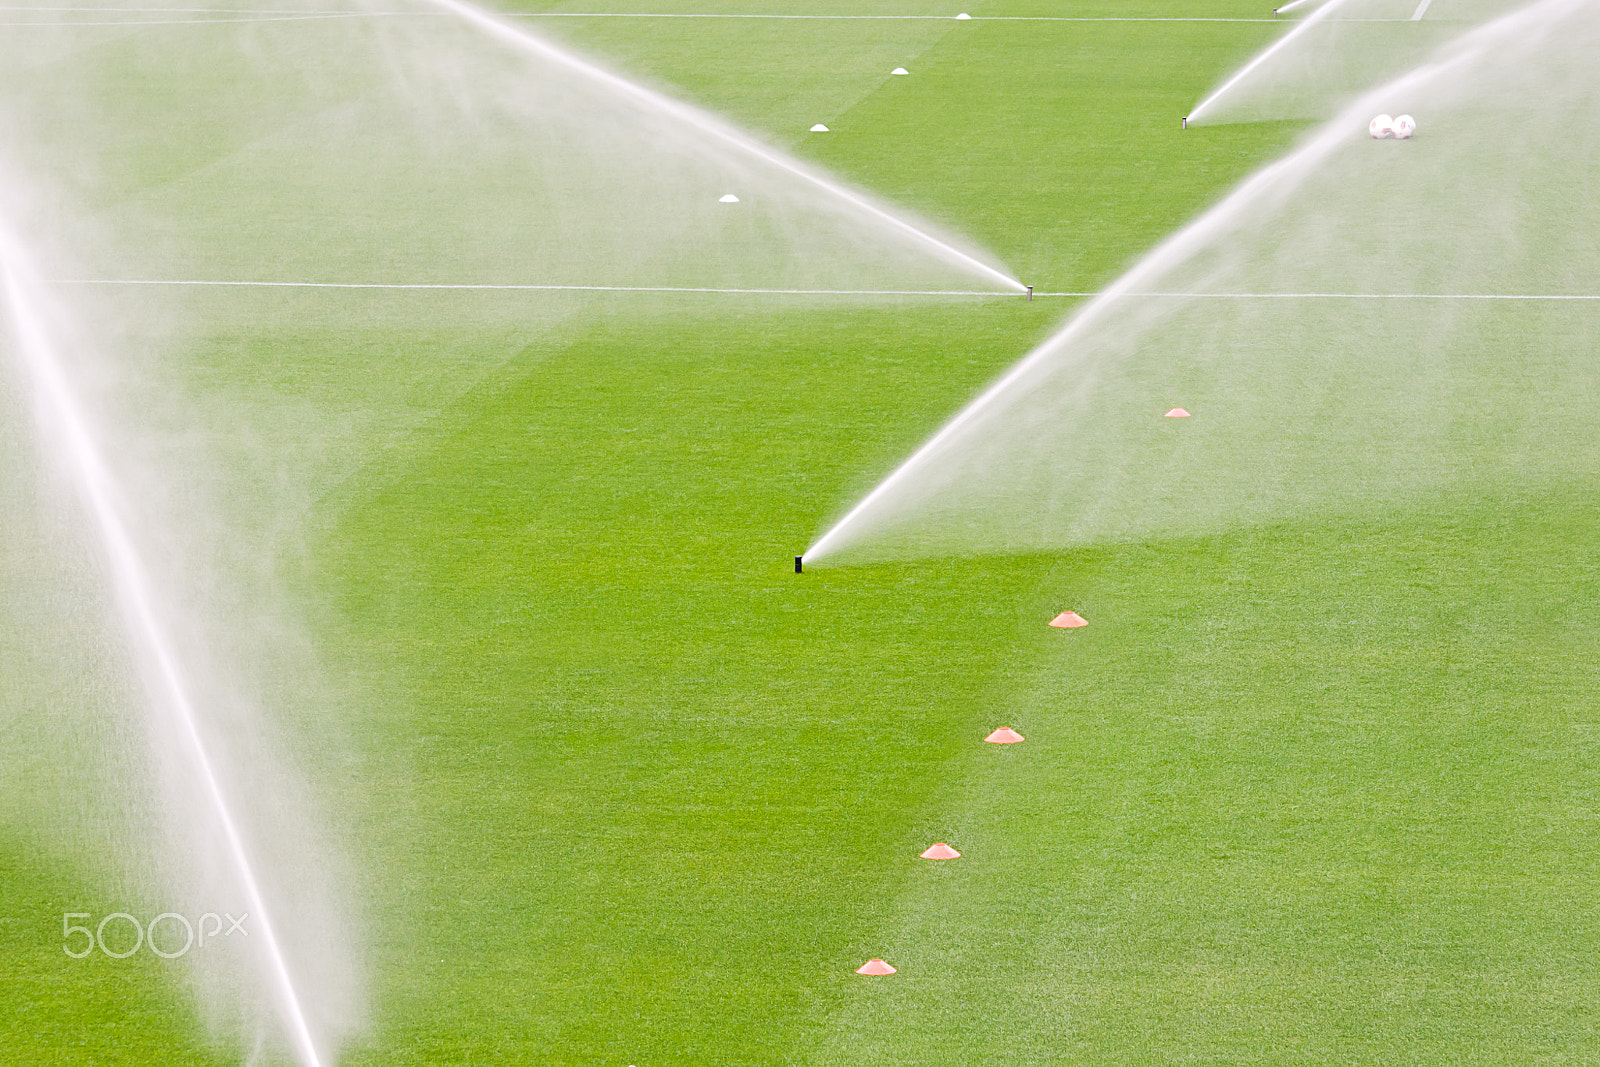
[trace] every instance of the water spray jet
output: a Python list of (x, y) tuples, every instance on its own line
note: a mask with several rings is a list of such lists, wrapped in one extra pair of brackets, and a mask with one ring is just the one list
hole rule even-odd
[(1017, 279), (936, 237), (824, 175), (764, 145), (712, 115), (619, 76), (465, 0), (419, 0), (425, 4), (459, 18), (501, 44), (543, 62), (554, 64), (673, 122), (680, 123), (766, 165), (795, 177), (882, 223), (943, 260), (1017, 293), (1025, 288)]
[[(1053, 336), (1029, 353), (957, 413), (816, 539), (805, 555), (819, 559), (906, 530), (914, 519), (936, 514), (940, 522), (960, 514), (963, 493), (988, 517), (997, 515), (996, 469), (972, 465), (962, 474), (963, 457), (971, 452), (1013, 469), (1029, 469), (1047, 490), (1027, 484), (1012, 497), (1063, 491), (1061, 469), (1046, 455), (1025, 451), (1036, 446), (1037, 436), (1018, 436), (1014, 445), (996, 445), (993, 439), (1011, 425), (1056, 424), (1042, 415), (1031, 420), (1017, 415), (1021, 405), (1059, 387), (1063, 403), (1070, 402), (1116, 368), (1074, 362), (1102, 331), (1116, 331), (1117, 316), (1143, 316), (1134, 301), (1173, 289), (1162, 281), (1203, 260), (1209, 250), (1227, 244), (1246, 221), (1266, 216), (1304, 188), (1341, 146), (1350, 144), (1354, 118), (1368, 116), (1380, 101), (1406, 97), (1460, 75), (1464, 68), (1502, 54), (1508, 28), (1532, 34), (1546, 27), (1548, 15), (1582, 11), (1581, 0), (1541, 0), (1514, 14), (1464, 35), (1406, 74), (1365, 94), (1307, 137), (1295, 150), (1251, 175), (1221, 201), (1162, 242), (1121, 277), (1080, 308)], [(976, 547), (1008, 551), (1059, 543), (1049, 538), (1099, 535), (1092, 503), (1096, 486), (1091, 483), (1080, 511), (1088, 533), (1061, 533), (1070, 523), (1058, 518), (1025, 535), (1016, 532), (1039, 508), (998, 527), (993, 541)], [(935, 540), (919, 528), (914, 546), (877, 550), (877, 558), (903, 558), (907, 553), (926, 554)], [(972, 551), (975, 525), (951, 523), (948, 541), (954, 551)], [(1124, 536), (1124, 528), (1112, 525), (1111, 535)], [(1106, 522), (1144, 521), (1114, 517)], [(1066, 380), (1068, 367), (1080, 374)], [(1341, 2), (1333, 0), (1319, 14)]]
[(0, 228), (0, 288), (22, 372), (34, 395), (39, 429), (75, 484), (103, 552), (129, 642), (139, 661), (151, 712), (175, 732), (186, 760), (222, 836), (223, 862), (231, 869), (261, 931), (266, 979), (296, 1058), (303, 1067), (322, 1067), (324, 1062), (310, 1029), (302, 996), (292, 976), (238, 820), (201, 727), (201, 713), (192, 695), (192, 683), (167, 624), (149, 567), (122, 508), (122, 489), (89, 422), (89, 416), (65, 372), (59, 339), (49, 323), (43, 285), (19, 239)]
[[(1220, 98), (1274, 56), (1331, 15), (1344, 4), (1347, 0), (1328, 0), (1271, 46), (1266, 48), (1191, 110), (1182, 123), (1185, 130), (1190, 119), (1197, 120)], [(1293, 4), (1287, 4), (1278, 10), (1287, 10)]]

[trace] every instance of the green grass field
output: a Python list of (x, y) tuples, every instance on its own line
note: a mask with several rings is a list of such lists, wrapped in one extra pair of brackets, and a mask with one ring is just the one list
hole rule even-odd
[[(1067, 299), (841, 302), (711, 295), (417, 296), (221, 294), (236, 325), (186, 355), (194, 379), (267, 410), (308, 384), (357, 399), (396, 353), (441, 377), (484, 356), (466, 386), (436, 392), (422, 371), (340, 441), (350, 473), (318, 491), (297, 593), (329, 672), (348, 694), (350, 751), (337, 760), (367, 953), (371, 1025), (340, 1061), (351, 1064), (1581, 1063), (1600, 1059), (1594, 836), (1600, 814), (1600, 585), (1592, 484), (1541, 484), (1511, 498), (1460, 497), (1371, 520), (1313, 520), (1037, 557), (791, 571), (822, 525), (1068, 314)], [(969, 234), (1042, 290), (1091, 291), (1294, 139), (1286, 123), (1178, 131), (1183, 111), (1278, 31), (1266, 22), (901, 22), (570, 18), (532, 24), (744, 123), (861, 185)], [(39, 1064), (207, 1064), (238, 1060), (209, 1043), (174, 963), (63, 956), (60, 914), (120, 908), (94, 871), (19, 815), (0, 825), (0, 1062)], [(1265, 0), (967, 0), (974, 15), (1265, 16)], [(606, 10), (789, 12), (779, 0), (632, 0)], [(937, 839), (964, 853), (950, 864), (916, 858)], [(869, 956), (900, 968), (890, 979), (852, 973)], [(1044, 626), (1066, 608), (1091, 619), (1083, 631)], [(1022, 746), (982, 744), (1002, 724), (1026, 734)], [(872, 11), (926, 13), (915, 0), (883, 0)], [(839, 0), (810, 0), (806, 12), (857, 12)]]

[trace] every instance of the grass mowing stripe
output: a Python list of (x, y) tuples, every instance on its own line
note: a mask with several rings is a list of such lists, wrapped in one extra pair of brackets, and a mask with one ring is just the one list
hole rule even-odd
[[(1023, 603), (1033, 610), (1014, 639), (1035, 661), (997, 721), (1015, 723), (1030, 740), (1012, 752), (970, 752), (960, 800), (938, 822), (964, 854), (959, 866), (915, 869), (884, 949), (902, 948), (902, 984), (857, 992), (811, 1062), (1170, 1062), (1181, 1059), (1258, 1063), (1486, 1059), (1504, 1062), (1591, 1057), (1596, 1049), (1595, 798), (1600, 779), (1596, 756), (1595, 581), (1582, 562), (1594, 542), (1590, 504), (1554, 484), (1508, 499), (1446, 500), (1379, 518), (1287, 524), (1216, 537), (1088, 548), (1060, 562)], [(1066, 639), (1043, 626), (1050, 610), (1081, 606), (1094, 624)]]

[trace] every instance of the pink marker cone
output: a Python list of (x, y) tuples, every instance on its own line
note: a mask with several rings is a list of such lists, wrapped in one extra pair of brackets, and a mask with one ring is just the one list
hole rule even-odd
[(1079, 628), (1089, 625), (1087, 620), (1075, 612), (1068, 611), (1060, 614), (1050, 621), (1049, 626), (1060, 628)]
[(941, 842), (933, 845), (920, 854), (920, 858), (935, 860), (945, 860), (958, 858), (961, 854), (946, 844)]
[(1002, 744), (1011, 744), (1021, 742), (1025, 740), (1021, 734), (1010, 728), (998, 728), (984, 739), (987, 743)]
[(897, 969), (880, 959), (873, 958), (868, 961), (856, 970), (856, 974), (875, 976), (895, 974)]
[(1184, 409), (1179, 407), (1175, 407), (1167, 412), (1164, 417), (1173, 418), (1178, 418), (1191, 417), (1189, 412)]

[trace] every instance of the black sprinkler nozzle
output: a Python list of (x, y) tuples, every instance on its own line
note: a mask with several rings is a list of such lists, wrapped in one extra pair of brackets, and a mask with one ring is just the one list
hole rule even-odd
[(1034, 285), (1026, 285), (1027, 299), (1031, 303), (1034, 293)]
[(794, 565), (795, 573), (798, 574), (803, 573), (803, 556), (798, 555), (794, 557)]

